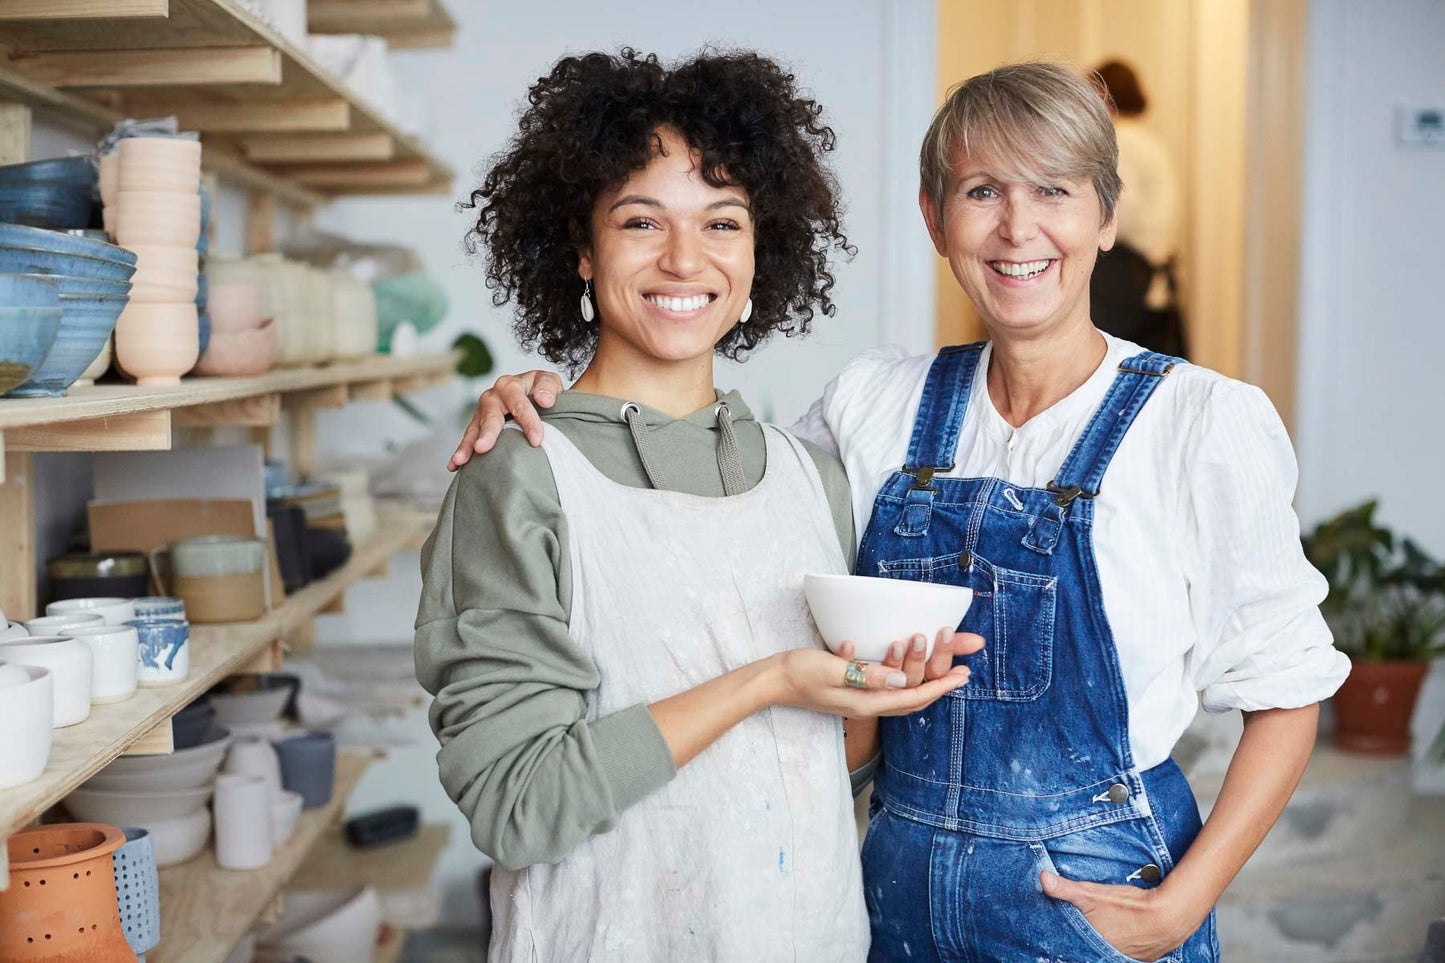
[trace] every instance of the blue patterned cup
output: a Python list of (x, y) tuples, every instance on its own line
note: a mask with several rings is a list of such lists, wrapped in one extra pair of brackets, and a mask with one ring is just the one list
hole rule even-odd
[(138, 630), (139, 646), (138, 685), (142, 687), (163, 687), (183, 680), (188, 676), (190, 656), (189, 622), (181, 619), (135, 619), (126, 623)]
[(159, 619), (186, 620), (186, 615), (185, 605), (182, 599), (164, 596), (134, 598), (135, 610), (135, 615), (138, 620), (154, 620)]

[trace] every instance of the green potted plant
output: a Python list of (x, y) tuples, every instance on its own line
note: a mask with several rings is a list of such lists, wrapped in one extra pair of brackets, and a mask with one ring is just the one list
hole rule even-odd
[(1352, 659), (1352, 672), (1333, 699), (1337, 724), (1336, 743), (1345, 750), (1377, 754), (1399, 754), (1409, 750), (1409, 726), (1418, 693), (1432, 657), (1445, 652), (1445, 568), (1408, 539), (1400, 538), (1374, 522), (1376, 502), (1370, 501), (1323, 522), (1302, 539), (1306, 556), (1328, 579), (1329, 593), (1321, 608), (1334, 633), (1337, 647)]

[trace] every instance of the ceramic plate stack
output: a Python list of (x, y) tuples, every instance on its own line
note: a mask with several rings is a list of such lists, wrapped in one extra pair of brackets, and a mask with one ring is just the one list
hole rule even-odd
[(208, 260), (204, 276), (208, 281), (208, 309), (211, 327), (210, 343), (197, 366), (197, 372), (206, 375), (251, 376), (262, 374), (271, 367), (277, 350), (276, 326), (266, 311), (267, 303), (261, 268), (251, 262), (232, 259), (213, 258)]
[[(59, 327), (47, 354), (22, 385), (9, 389), (12, 396), (61, 396), (76, 382), (101, 353), (126, 304), (137, 259), (133, 253), (92, 237), (0, 222), (0, 271), (46, 279), (54, 286), (60, 311)], [(0, 345), (8, 344), (8, 337), (0, 329)]]
[(198, 290), (198, 245), (202, 221), (199, 188), (201, 146), (198, 140), (166, 137), (125, 138), (119, 141), (116, 202), (113, 218), (118, 242), (138, 255), (132, 299), (117, 325), (115, 349), (118, 365), (142, 385), (173, 385), (194, 366), (199, 354), (199, 323), (196, 305)]

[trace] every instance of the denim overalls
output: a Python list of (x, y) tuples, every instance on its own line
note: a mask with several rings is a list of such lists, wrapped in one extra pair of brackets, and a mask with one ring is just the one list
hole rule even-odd
[[(1142, 773), (1135, 765), (1128, 735), (1128, 710), (1113, 639), (1104, 611), (1092, 546), (1093, 504), (1111, 458), (1133, 420), (1176, 360), (1149, 352), (1124, 361), (1110, 390), (1047, 490), (1012, 485), (1002, 478), (936, 478), (951, 467), (983, 344), (941, 350), (927, 378), (903, 470), (893, 474), (878, 494), (858, 557), (858, 574), (969, 586), (976, 594), (961, 629), (982, 634), (987, 647), (966, 659), (972, 680), (917, 714), (881, 720), (883, 764), (875, 784), (873, 814), (863, 850), (865, 892), (872, 928), (873, 961), (1128, 961), (1103, 940), (1074, 905), (1044, 896), (1038, 879), (1042, 869), (1076, 880), (1151, 888), (1169, 873), (1201, 828), (1197, 806), (1181, 770), (1171, 760)], [(1165, 960), (1187, 963), (1218, 960), (1213, 912), (1204, 924)]]

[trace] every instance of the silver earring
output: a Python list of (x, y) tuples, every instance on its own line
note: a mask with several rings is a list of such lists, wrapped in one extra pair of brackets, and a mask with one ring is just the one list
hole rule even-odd
[(591, 281), (589, 279), (584, 282), (584, 292), (580, 299), (580, 312), (584, 321), (589, 323), (593, 321), (595, 317), (595, 309), (591, 297)]
[(753, 300), (749, 297), (746, 302), (738, 323), (741, 324), (746, 323), (750, 318), (753, 311)]

